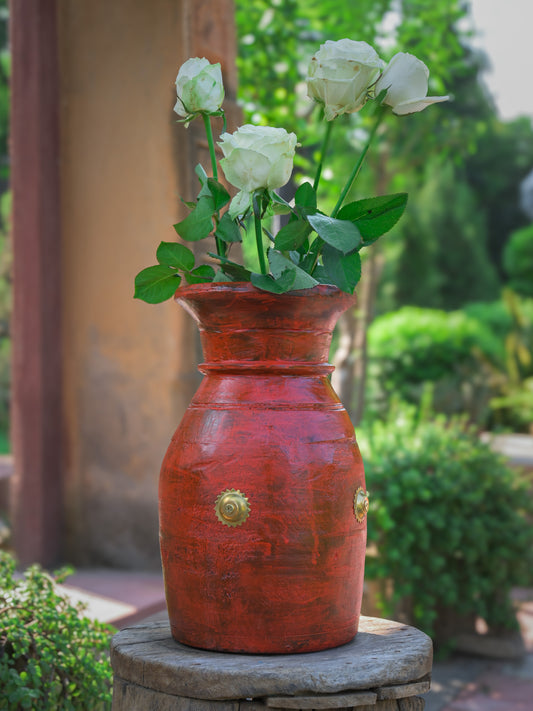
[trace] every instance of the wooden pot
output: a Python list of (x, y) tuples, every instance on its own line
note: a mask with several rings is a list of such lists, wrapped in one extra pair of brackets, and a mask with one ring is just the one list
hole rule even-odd
[(276, 296), (245, 283), (218, 283), (187, 286), (178, 290), (176, 299), (192, 316), (199, 326), (205, 362), (199, 366), (204, 378), (172, 440), (162, 465), (159, 491), (161, 552), (168, 610), (173, 638), (190, 646), (221, 651), (253, 653), (312, 652), (348, 643), (357, 632), (362, 596), (366, 534), (366, 495), (362, 460), (348, 414), (330, 385), (328, 357), (332, 331), (341, 312), (355, 305), (355, 297), (326, 285)]

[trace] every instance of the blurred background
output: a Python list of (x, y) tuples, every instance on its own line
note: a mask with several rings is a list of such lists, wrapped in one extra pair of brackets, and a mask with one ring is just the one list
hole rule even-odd
[[(222, 62), (230, 127), (242, 122), (277, 125), (295, 132), (303, 145), (287, 195), (310, 176), (324, 130), (304, 91), (309, 59), (324, 40), (348, 37), (370, 43), (387, 62), (399, 50), (417, 55), (430, 69), (430, 95), (450, 94), (452, 100), (408, 117), (388, 116), (352, 192), (355, 198), (407, 190), (409, 204), (402, 221), (367, 254), (356, 310), (342, 318), (334, 338), (335, 386), (353, 418), (364, 454), (374, 513), (370, 518), (369, 579), (377, 580), (381, 611), (405, 615), (432, 631), (442, 608), (458, 608), (463, 623), (481, 616), (495, 629), (515, 624), (510, 589), (531, 585), (531, 515), (533, 392), (533, 102), (530, 47), (533, 8), (528, 0), (243, 0), (210, 2), (67, 0), (38, 4), (0, 0), (0, 449), (3, 454), (0, 498), (4, 540), (24, 562), (67, 560), (78, 565), (157, 570), (157, 475), (166, 446), (197, 384), (198, 347), (193, 327), (172, 303), (154, 307), (132, 301), (133, 275), (152, 261), (158, 241), (173, 238), (172, 224), (183, 214), (178, 196), (191, 199), (195, 182), (191, 166), (206, 157), (206, 146), (194, 127), (177, 126), (172, 115), (174, 80), (178, 66), (191, 55)], [(369, 120), (364, 111), (338, 120), (321, 186), (323, 205), (333, 205), (367, 136)], [(33, 212), (32, 194), (41, 208), (28, 229), (26, 221)], [(51, 195), (57, 222), (47, 219)], [(12, 151), (8, 151), (11, 101)], [(408, 520), (408, 535), (396, 536)]]

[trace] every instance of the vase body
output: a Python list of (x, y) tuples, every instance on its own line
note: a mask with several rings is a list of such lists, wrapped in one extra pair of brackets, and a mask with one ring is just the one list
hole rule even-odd
[(328, 357), (332, 330), (340, 314), (355, 303), (356, 298), (329, 286), (276, 295), (261, 291), (246, 283), (192, 285), (178, 290), (176, 299), (198, 323), (205, 362), (199, 366), (204, 378), (172, 440), (162, 465), (159, 490), (160, 540), (168, 612), (173, 638), (182, 643), (199, 648), (244, 653), (289, 653), (317, 651), (349, 642), (357, 632), (362, 597), (367, 521), (354, 506), (354, 500), (365, 488), (363, 466), (350, 418), (330, 385)]

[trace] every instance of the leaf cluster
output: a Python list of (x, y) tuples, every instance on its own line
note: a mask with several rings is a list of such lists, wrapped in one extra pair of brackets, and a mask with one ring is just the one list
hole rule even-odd
[(111, 707), (111, 687), (112, 673), (108, 655), (109, 637), (113, 630), (110, 626), (84, 618), (82, 605), (74, 606), (56, 590), (55, 582), (62, 582), (69, 573), (66, 569), (51, 576), (37, 566), (31, 566), (21, 578), (15, 571), (15, 561), (10, 554), (0, 551), (0, 689), (0, 709), (15, 711), (26, 709), (33, 711), (104, 711)]
[[(193, 252), (180, 243), (161, 242), (156, 253), (158, 264), (140, 271), (135, 280), (135, 297), (150, 303), (158, 303), (172, 297), (183, 277), (189, 284), (216, 281), (249, 281), (257, 287), (275, 293), (284, 293), (291, 290), (310, 288), (318, 284), (334, 284), (345, 292), (352, 293), (361, 276), (361, 249), (370, 245), (395, 225), (405, 210), (408, 194), (402, 193), (359, 200), (345, 205), (335, 217), (327, 216), (318, 209), (316, 190), (308, 183), (303, 183), (296, 192), (293, 206), (270, 190), (256, 191), (250, 208), (241, 215), (233, 218), (229, 211), (220, 212), (230, 202), (230, 195), (222, 184), (213, 178), (208, 178), (202, 167), (198, 165), (196, 171), (202, 186), (195, 203), (187, 203), (191, 211), (185, 219), (173, 226), (182, 240), (195, 242), (213, 235), (218, 245), (224, 246), (217, 254), (207, 252), (219, 265), (217, 273), (210, 265), (196, 266)], [(226, 256), (231, 245), (242, 240), (242, 232), (246, 218), (253, 216), (261, 219), (266, 213), (288, 213), (289, 220), (274, 237), (263, 227), (264, 233), (271, 243), (267, 253), (270, 270), (268, 274), (254, 274)]]
[(394, 312), (378, 317), (370, 326), (368, 334), (370, 356), (379, 367), (384, 387), (390, 392), (401, 392), (401, 388), (411, 384), (437, 380), (457, 368), (468, 366), (472, 369), (479, 368), (479, 361), (475, 358), (474, 348), (480, 349), (488, 359), (496, 360), (502, 356), (502, 347), (500, 342), (483, 323), (461, 311), (450, 312), (406, 306)]
[(527, 586), (533, 584), (533, 504), (527, 483), (462, 420), (417, 413), (416, 408), (397, 403), (392, 406), (387, 421), (373, 423), (360, 439), (371, 498), (371, 512), (368, 518), (369, 542), (377, 548), (376, 556), (367, 558), (367, 578), (393, 580), (393, 591), (380, 593), (384, 614), (391, 614), (399, 600), (409, 600), (414, 623), (429, 634), (433, 633), (439, 610), (452, 608), (460, 615), (478, 615), (492, 628), (516, 628), (516, 620), (510, 597), (512, 586)]
[(372, 395), (372, 407), (376, 413), (384, 414), (390, 406), (391, 399), (397, 396), (410, 403), (419, 402), (426, 383), (431, 382), (434, 392), (434, 406), (437, 411), (450, 415), (456, 413), (467, 413), (470, 421), (484, 424), (489, 414), (489, 403), (491, 392), (488, 376), (488, 363), (498, 363), (503, 357), (502, 342), (487, 325), (461, 311), (447, 312), (440, 310), (406, 306), (398, 310), (379, 317), (371, 325), (368, 332), (369, 371), (368, 389)]
[(533, 297), (533, 224), (532, 224), (515, 231), (511, 234), (503, 250), (503, 261), (505, 270), (509, 278), (509, 286), (518, 293), (524, 296)]
[(506, 288), (502, 294), (502, 300), (493, 304), (475, 304), (470, 307), (469, 312), (498, 332), (503, 346), (503, 354), (496, 362), (490, 362), (484, 357), (483, 361), (487, 371), (492, 396), (489, 403), (491, 414), (489, 425), (492, 429), (510, 428), (515, 432), (530, 432), (533, 419), (533, 300), (522, 299), (510, 289)]

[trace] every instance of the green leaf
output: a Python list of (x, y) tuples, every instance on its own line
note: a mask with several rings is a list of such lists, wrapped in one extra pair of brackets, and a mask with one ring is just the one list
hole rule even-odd
[(201, 164), (197, 164), (194, 170), (199, 179), (200, 183), (203, 185), (207, 184), (208, 178), (207, 174), (205, 170)]
[(318, 238), (311, 243), (308, 253), (304, 257), (300, 263), (301, 268), (302, 268), (309, 273), (313, 266), (316, 262), (318, 253), (323, 245), (322, 239)]
[(135, 278), (135, 290), (134, 297), (151, 304), (160, 303), (172, 297), (181, 282), (181, 278), (175, 270), (163, 265), (156, 265), (142, 270)]
[(202, 187), (198, 195), (198, 200), (204, 197), (210, 197), (212, 196), (210, 188), (208, 184), (208, 177), (206, 172), (202, 165), (198, 164), (195, 168), (195, 172), (198, 177)]
[(293, 250), (297, 249), (304, 243), (306, 238), (309, 234), (310, 230), (308, 223), (302, 220), (294, 220), (281, 228), (275, 238), (275, 247), (281, 251)]
[(285, 293), (291, 289), (295, 279), (295, 273), (290, 270), (285, 270), (277, 280), (271, 275), (266, 275), (254, 273), (251, 274), (251, 282), (255, 287), (269, 292), (278, 294)]
[(214, 253), (208, 252), (207, 254), (211, 257), (221, 262), (222, 266), (222, 270), (236, 281), (250, 281), (251, 276), (251, 272), (241, 265), (232, 261), (227, 258)]
[(231, 275), (227, 274), (221, 269), (219, 269), (216, 273), (212, 283), (229, 282), (234, 281)]
[(189, 272), (185, 273), (185, 277), (186, 281), (190, 284), (210, 282), (214, 281), (215, 275), (215, 270), (209, 265), (202, 265)]
[(290, 204), (286, 201), (283, 198), (273, 191), (269, 191), (269, 195), (272, 206), (273, 212), (277, 214), (287, 214), (292, 212), (292, 208)]
[(232, 218), (228, 211), (222, 215), (222, 216), (215, 232), (215, 235), (223, 241), (227, 243), (237, 242), (241, 242), (242, 240), (240, 229), (237, 221)]
[(215, 211), (214, 206), (214, 202), (212, 197), (202, 197), (198, 202), (196, 208), (182, 221), (174, 225), (176, 231), (185, 241), (197, 241), (206, 237), (210, 234), (213, 229), (213, 223), (212, 218)]
[(337, 286), (343, 291), (351, 294), (361, 277), (361, 258), (358, 251), (345, 255), (338, 250), (325, 244), (322, 254), (323, 267), (331, 282)]
[(277, 281), (282, 278), (287, 270), (294, 274), (294, 278), (291, 285), (291, 290), (313, 288), (318, 282), (305, 271), (296, 265), (289, 259), (274, 249), (269, 249), (267, 254), (272, 274)]
[(267, 214), (278, 215), (286, 215), (292, 213), (292, 208), (276, 202), (272, 202), (269, 207)]
[(195, 261), (194, 255), (190, 249), (176, 242), (161, 242), (156, 251), (156, 257), (160, 265), (171, 267), (186, 271), (193, 269)]
[(214, 207), (215, 211), (219, 210), (230, 202), (230, 195), (224, 186), (214, 178), (207, 178), (207, 185), (212, 196), (214, 201)]
[(313, 277), (321, 284), (331, 284), (332, 282), (331, 278), (322, 265), (317, 265), (313, 273)]
[(362, 247), (369, 245), (392, 228), (398, 222), (406, 207), (408, 197), (407, 193), (400, 193), (355, 201), (346, 205), (339, 211), (338, 218), (355, 222), (363, 239)]
[(295, 205), (304, 209), (305, 214), (312, 214), (316, 212), (317, 206), (317, 200), (316, 193), (311, 184), (305, 181), (297, 190), (295, 194)]
[(361, 243), (361, 236), (357, 227), (352, 221), (334, 218), (318, 213), (313, 215), (309, 215), (307, 219), (322, 240), (328, 244), (346, 254), (357, 248)]

